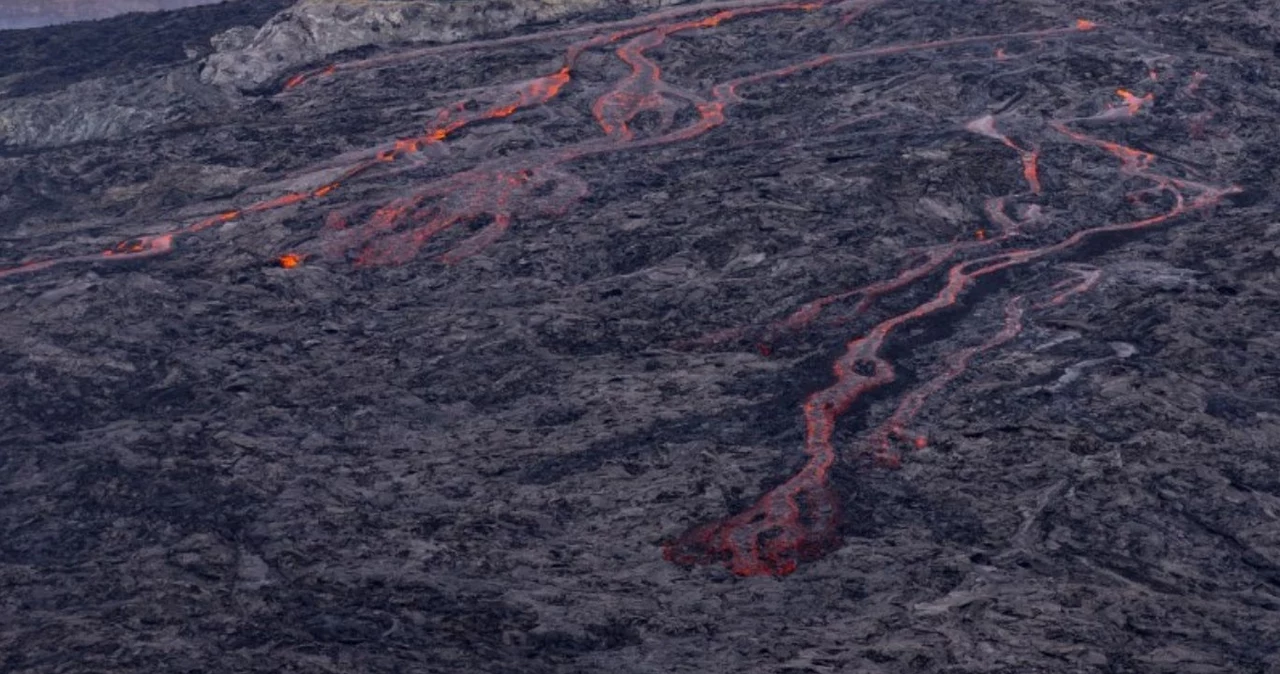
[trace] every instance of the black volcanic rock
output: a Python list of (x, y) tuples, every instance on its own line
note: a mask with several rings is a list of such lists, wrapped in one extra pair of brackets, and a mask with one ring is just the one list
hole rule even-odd
[[(270, 62), (280, 36), (305, 25), (285, 2), (249, 1), (0, 35), (0, 671), (626, 672), (1277, 672), (1280, 650), (1280, 238), (1279, 64), (1272, 45), (1280, 16), (1260, 3), (995, 0), (965, 3), (845, 0), (806, 8), (766, 1), (658, 8), (631, 2), (541, 17), (547, 3), (483, 3), (496, 22), (444, 39), (439, 23), (404, 23), (387, 39), (346, 27)], [(331, 5), (355, 18), (415, 2)]]
[(276, 83), (284, 75), (316, 61), (344, 51), (373, 46), (387, 46), (412, 42), (449, 44), (496, 34), (532, 24), (546, 25), (572, 15), (624, 8), (632, 11), (678, 4), (689, 0), (631, 0), (621, 5), (604, 0), (474, 0), (470, 2), (441, 2), (437, 0), (346, 2), (330, 0), (301, 0), (288, 11), (277, 15), (253, 35), (227, 41), (209, 58), (200, 75), (205, 82), (231, 85), (251, 92)]
[(215, 51), (210, 42), (234, 27), (266, 20), (293, 0), (242, 0), (175, 12), (133, 15), (96, 22), (21, 31), (0, 31), (0, 148), (31, 148), (70, 145), (94, 140), (117, 139), (168, 124), (196, 124), (212, 119), (240, 101), (224, 92), (198, 84), (199, 60)]

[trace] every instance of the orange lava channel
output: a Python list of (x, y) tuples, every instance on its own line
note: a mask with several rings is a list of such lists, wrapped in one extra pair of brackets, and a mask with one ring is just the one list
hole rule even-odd
[[(589, 193), (589, 185), (568, 169), (578, 159), (689, 141), (727, 123), (742, 90), (837, 64), (915, 53), (972, 47), (987, 51), (1000, 41), (1066, 39), (1100, 28), (1085, 18), (1064, 27), (876, 46), (820, 55), (695, 89), (669, 84), (651, 54), (677, 33), (715, 30), (747, 16), (832, 10), (832, 29), (843, 30), (880, 2), (873, 0), (793, 2), (738, 0), (673, 8), (635, 19), (491, 41), (420, 49), (299, 74), (284, 83), (284, 97), (305, 96), (309, 80), (416, 58), (575, 36), (555, 70), (528, 80), (483, 88), (485, 103), (463, 100), (441, 108), (420, 133), (371, 149), (325, 184), (224, 211), (171, 231), (136, 237), (99, 253), (27, 262), (0, 272), (1, 277), (35, 272), (66, 263), (135, 259), (169, 253), (177, 239), (255, 214), (323, 199), (390, 164), (453, 139), (470, 127), (550, 104), (573, 86), (581, 55), (609, 48), (628, 70), (589, 106), (600, 135), (573, 144), (495, 158), (420, 186), (387, 202), (355, 224), (342, 211), (332, 211), (315, 239), (275, 259), (280, 267), (293, 270), (314, 256), (369, 266), (407, 263), (448, 232), (466, 228), (469, 234), (436, 257), (441, 263), (456, 264), (489, 248), (520, 221), (561, 217)], [(1157, 155), (1077, 130), (1081, 119), (1053, 120), (1047, 126), (1061, 142), (1087, 148), (1116, 162), (1118, 178), (1147, 184), (1134, 198), (1156, 195), (1173, 205), (1156, 215), (1128, 221), (1095, 223), (1046, 246), (1015, 248), (1036, 209), (1017, 219), (1008, 213), (1010, 202), (1043, 196), (1042, 148), (1006, 134), (996, 116), (986, 115), (965, 123), (962, 129), (1000, 144), (1014, 153), (1026, 189), (986, 201), (986, 224), (972, 236), (922, 249), (892, 278), (810, 301), (764, 329), (765, 340), (809, 326), (832, 305), (857, 298), (852, 314), (860, 315), (881, 297), (933, 279), (942, 286), (916, 307), (888, 317), (848, 341), (832, 368), (831, 384), (809, 395), (802, 406), (805, 463), (798, 473), (739, 513), (694, 526), (663, 546), (664, 558), (679, 565), (722, 564), (739, 576), (784, 575), (840, 545), (840, 499), (829, 479), (839, 455), (832, 438), (842, 417), (857, 400), (895, 380), (894, 366), (881, 353), (896, 329), (954, 306), (961, 295), (983, 277), (1067, 252), (1099, 233), (1143, 230), (1214, 205), (1238, 188), (1214, 186), (1159, 173)], [(945, 355), (939, 372), (904, 397), (890, 417), (865, 436), (869, 454), (888, 466), (898, 463), (897, 442), (919, 449), (928, 446), (927, 436), (907, 430), (928, 400), (965, 372), (976, 356), (1015, 339), (1021, 329), (1029, 301), (1020, 296), (1007, 299), (999, 329), (984, 342)], [(1057, 292), (1029, 309), (1057, 305), (1094, 287), (1100, 272), (1079, 264), (1067, 269), (1073, 277), (1049, 289)], [(1118, 88), (1122, 106), (1110, 106), (1089, 120), (1136, 117), (1154, 98)], [(641, 129), (635, 120), (645, 112), (657, 117), (657, 124)], [(706, 341), (712, 344), (738, 334), (731, 330)], [(758, 347), (765, 357), (772, 351), (766, 340)]]

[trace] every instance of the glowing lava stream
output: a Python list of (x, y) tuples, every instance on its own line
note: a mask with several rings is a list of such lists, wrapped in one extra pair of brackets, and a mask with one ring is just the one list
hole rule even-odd
[[(348, 230), (342, 218), (332, 219), (320, 245), (332, 253), (338, 240), (368, 246), (371, 238), (387, 234), (407, 220), (428, 219), (428, 224), (395, 236), (410, 250), (379, 254), (374, 249), (360, 254), (356, 261), (368, 264), (402, 262), (433, 236), (459, 223), (487, 215), (493, 219), (483, 232), (440, 259), (454, 263), (482, 249), (504, 232), (521, 206), (518, 191), (531, 178), (562, 163), (592, 154), (647, 147), (691, 139), (723, 123), (725, 106), (739, 100), (735, 91), (742, 85), (774, 79), (839, 61), (974, 44), (997, 39), (1053, 37), (1095, 28), (1083, 20), (1070, 28), (971, 37), (868, 49), (823, 56), (788, 67), (733, 80), (714, 87), (710, 102), (661, 82), (659, 68), (644, 56), (644, 51), (658, 45), (674, 32), (715, 27), (730, 19), (766, 12), (816, 10), (833, 1), (790, 2), (738, 0), (679, 8), (605, 26), (621, 29), (570, 45), (564, 65), (558, 72), (504, 88), (506, 101), (475, 112), (466, 112), (463, 102), (443, 110), (422, 136), (404, 139), (343, 171), (337, 179), (306, 192), (291, 193), (237, 209), (228, 210), (187, 226), (160, 233), (138, 236), (100, 253), (30, 261), (0, 271), (0, 278), (43, 270), (66, 263), (146, 258), (170, 252), (176, 239), (256, 213), (326, 197), (344, 184), (377, 166), (446, 140), (450, 135), (474, 123), (506, 117), (520, 110), (548, 103), (568, 84), (577, 58), (585, 51), (634, 37), (618, 49), (619, 57), (633, 67), (633, 73), (600, 98), (592, 109), (608, 137), (603, 141), (587, 141), (539, 160), (531, 156), (529, 165), (506, 169), (481, 167), (429, 186), (419, 195), (386, 207), (358, 230)], [(635, 141), (627, 124), (642, 111), (657, 110), (668, 127), (674, 118), (674, 106), (668, 95), (691, 102), (700, 114), (696, 124), (656, 137)], [(417, 50), (412, 56), (511, 44), (599, 30), (603, 26), (589, 26), (538, 35)], [(474, 200), (431, 213), (418, 212), (415, 207), (448, 184), (477, 195)], [(665, 25), (662, 20), (720, 9), (706, 18)], [(836, 8), (856, 7), (859, 11), (879, 4), (879, 0), (837, 3)], [(534, 209), (534, 215), (561, 214), (564, 205), (544, 210)], [(387, 62), (373, 58), (356, 64), (365, 68)], [(581, 191), (582, 187), (571, 177), (568, 192)], [(319, 72), (331, 75), (342, 68), (331, 65)], [(463, 174), (471, 176), (471, 184), (457, 184)], [(286, 88), (294, 88), (304, 80), (294, 77)], [(386, 249), (389, 241), (373, 246)]]
[[(556, 150), (494, 161), (428, 184), (416, 193), (393, 201), (357, 227), (351, 227), (340, 214), (330, 220), (320, 240), (325, 255), (336, 258), (358, 248), (357, 265), (399, 264), (410, 260), (435, 237), (463, 223), (489, 217), (490, 221), (477, 233), (439, 257), (444, 263), (455, 263), (486, 248), (507, 230), (517, 213), (528, 215), (561, 215), (588, 192), (584, 182), (558, 168), (562, 164), (590, 155), (665, 144), (695, 137), (724, 122), (723, 103), (706, 103), (701, 97), (661, 82), (660, 69), (643, 52), (662, 44), (673, 33), (716, 26), (730, 19), (768, 11), (813, 10), (820, 4), (791, 2), (724, 10), (705, 18), (667, 25), (630, 28), (570, 45), (562, 70), (528, 88), (537, 95), (521, 94), (520, 101), (550, 99), (567, 83), (574, 64), (586, 50), (630, 39), (617, 48), (618, 57), (632, 67), (632, 73), (596, 100), (591, 111), (607, 138), (590, 140)], [(658, 111), (665, 129), (674, 124), (677, 107), (668, 97), (686, 100), (699, 112), (699, 120), (689, 127), (637, 141), (628, 124), (643, 111)], [(485, 113), (484, 118), (507, 116), (524, 105), (509, 105)], [(405, 147), (404, 152), (417, 152), (417, 147)]]
[[(571, 63), (581, 51), (607, 44), (621, 38), (649, 30), (658, 24), (691, 15), (730, 10), (740, 10), (760, 12), (776, 11), (781, 4), (793, 5), (798, 3), (781, 3), (777, 0), (727, 0), (686, 5), (662, 10), (626, 20), (581, 26), (512, 37), (427, 47), (403, 51), (389, 55), (335, 64), (294, 76), (286, 82), (284, 90), (292, 90), (318, 76), (331, 76), (340, 72), (369, 69), (430, 56), (438, 56), (484, 48), (509, 47), (604, 31), (612, 31), (610, 39), (594, 38), (575, 45), (568, 56)], [(882, 3), (887, 0), (853, 0), (839, 3), (835, 6), (860, 6), (865, 9)], [(812, 0), (806, 4), (815, 8), (830, 4), (834, 0)]]
[[(1155, 155), (1083, 134), (1056, 120), (1050, 127), (1077, 143), (1102, 149), (1121, 161), (1120, 173), (1151, 181), (1155, 186), (1142, 192), (1169, 193), (1175, 202), (1169, 210), (1147, 218), (1086, 228), (1048, 246), (998, 252), (955, 264), (947, 270), (945, 284), (928, 302), (876, 324), (864, 335), (847, 343), (845, 353), (833, 364), (835, 383), (809, 396), (802, 409), (806, 428), (805, 452), (809, 458), (799, 473), (760, 498), (752, 507), (728, 518), (694, 527), (664, 547), (664, 558), (682, 565), (723, 563), (736, 575), (787, 575), (795, 570), (799, 561), (819, 557), (838, 543), (838, 497), (829, 484), (829, 472), (838, 455), (831, 441), (837, 419), (861, 396), (896, 379), (892, 365), (879, 354), (891, 332), (903, 324), (953, 306), (962, 292), (983, 276), (1064, 252), (1099, 233), (1140, 230), (1218, 203), (1225, 196), (1239, 191), (1238, 187), (1219, 188), (1155, 173), (1150, 169)], [(926, 399), (962, 372), (974, 354), (1011, 340), (1020, 329), (1022, 298), (1015, 298), (1007, 305), (1004, 329), (984, 344), (950, 355), (945, 371), (905, 397), (893, 415), (869, 437), (878, 459), (894, 464), (898, 459), (890, 453), (890, 437), (903, 434), (903, 426), (920, 410)], [(932, 269), (956, 250), (950, 246), (933, 249), (927, 262), (899, 275), (898, 279), (919, 277), (918, 269)], [(1048, 301), (1053, 305), (1091, 286), (1096, 280), (1091, 271), (1077, 272), (1084, 280)], [(993, 120), (983, 118), (968, 125), (969, 130), (1007, 141), (995, 128)], [(1116, 113), (1113, 107), (1093, 119), (1112, 118)], [(824, 304), (801, 315), (806, 322)], [(1189, 202), (1183, 190), (1199, 192)], [(1128, 116), (1136, 113), (1138, 108), (1128, 108)], [(1006, 142), (1021, 154), (1021, 148)], [(989, 207), (987, 212), (1003, 214)]]
[[(458, 225), (489, 217), (481, 231), (439, 257), (444, 263), (455, 263), (484, 249), (508, 229), (517, 213), (543, 216), (561, 214), (587, 191), (584, 183), (560, 169), (561, 165), (590, 155), (620, 152), (691, 140), (725, 123), (726, 106), (741, 101), (738, 91), (742, 86), (794, 75), (807, 70), (852, 60), (979, 44), (1001, 39), (1040, 39), (1065, 36), (1093, 28), (1081, 26), (959, 38), (873, 48), (820, 56), (791, 65), (713, 85), (709, 99), (661, 81), (661, 70), (645, 53), (663, 44), (671, 34), (715, 27), (730, 19), (768, 11), (813, 11), (820, 3), (791, 3), (725, 10), (704, 18), (666, 25), (632, 28), (570, 45), (563, 68), (554, 75), (567, 81), (577, 59), (585, 50), (622, 41), (615, 53), (632, 71), (593, 103), (592, 113), (606, 138), (589, 140), (555, 150), (495, 161), (432, 183), (415, 194), (394, 201), (360, 225), (352, 228), (341, 215), (330, 221), (320, 243), (326, 255), (334, 258), (356, 250), (355, 262), (360, 265), (399, 264), (411, 259), (432, 239)], [(659, 134), (638, 140), (629, 123), (646, 110), (659, 114)], [(687, 126), (671, 130), (681, 100), (693, 106), (699, 117)], [(1035, 153), (1026, 153), (1023, 170), (1037, 192)], [(564, 85), (560, 79), (530, 88), (553, 95)], [(484, 119), (508, 115), (519, 106), (509, 106), (484, 113)], [(537, 197), (549, 186), (551, 199)], [(539, 98), (522, 93), (521, 101)], [(402, 151), (413, 152), (419, 148), (411, 146)]]
[[(878, 2), (791, 2), (741, 0), (680, 8), (608, 26), (614, 31), (571, 44), (559, 71), (516, 84), (489, 88), (498, 99), (469, 112), (466, 100), (442, 109), (423, 134), (399, 141), (344, 169), (335, 180), (305, 192), (291, 193), (216, 215), (172, 231), (138, 237), (96, 254), (29, 262), (0, 272), (0, 277), (40, 270), (65, 262), (135, 259), (168, 253), (177, 238), (252, 214), (325, 197), (360, 175), (447, 139), (466, 127), (550, 102), (566, 89), (581, 53), (612, 44), (631, 72), (593, 102), (592, 112), (604, 136), (561, 148), (496, 159), (437, 180), (383, 206), (358, 226), (350, 226), (341, 212), (332, 212), (316, 244), (324, 256), (340, 257), (355, 251), (357, 264), (399, 264), (413, 258), (431, 239), (453, 228), (487, 217), (482, 229), (441, 256), (445, 263), (454, 263), (489, 246), (505, 232), (517, 216), (552, 216), (564, 213), (587, 193), (587, 184), (562, 167), (578, 158), (687, 141), (725, 123), (725, 108), (740, 101), (740, 88), (836, 63), (1006, 40), (1060, 37), (1096, 29), (1094, 23), (1081, 19), (1071, 27), (956, 38), (869, 48), (821, 56), (713, 85), (705, 96), (663, 82), (660, 69), (646, 54), (676, 32), (710, 29), (734, 18), (767, 12), (806, 11), (831, 6), (854, 17)], [(831, 440), (839, 417), (861, 396), (894, 380), (893, 366), (879, 354), (889, 336), (898, 326), (954, 305), (962, 292), (983, 276), (1064, 252), (1097, 233), (1143, 229), (1214, 204), (1237, 188), (1218, 188), (1153, 172), (1153, 154), (1077, 132), (1066, 121), (1051, 122), (1049, 127), (1073, 143), (1101, 150), (1121, 160), (1120, 174), (1152, 182), (1152, 187), (1130, 196), (1171, 195), (1175, 204), (1168, 211), (1144, 219), (1094, 226), (1043, 247), (996, 251), (1020, 234), (1022, 223), (1006, 215), (1007, 197), (988, 200), (985, 212), (999, 235), (928, 247), (893, 278), (809, 302), (768, 330), (797, 330), (813, 322), (827, 306), (857, 296), (856, 316), (879, 297), (941, 273), (946, 283), (928, 302), (883, 321), (849, 343), (833, 367), (835, 382), (809, 396), (803, 406), (806, 462), (801, 471), (741, 513), (693, 528), (663, 548), (666, 559), (680, 564), (725, 563), (736, 575), (789, 574), (804, 559), (820, 556), (838, 543), (839, 503), (828, 478), (837, 456)], [(892, 464), (891, 440), (906, 437), (905, 428), (930, 397), (963, 372), (974, 355), (1003, 344), (1018, 334), (1024, 309), (1020, 297), (1006, 304), (1003, 328), (984, 343), (947, 355), (942, 371), (903, 399), (889, 419), (868, 436), (876, 457)], [(965, 129), (998, 141), (1018, 153), (1029, 195), (1040, 194), (1039, 149), (1023, 147), (998, 130), (995, 117), (971, 120)], [(547, 34), (435, 48), (324, 69), (320, 73), (375, 66), (403, 58), (504, 45), (600, 30), (599, 25)], [(1097, 271), (1078, 267), (1048, 304), (1058, 304), (1096, 284)], [(1111, 119), (1136, 115), (1152, 98), (1117, 90), (1125, 105), (1108, 108), (1093, 119)], [(652, 135), (638, 138), (632, 122), (644, 112), (656, 112), (660, 123)], [(691, 106), (698, 118), (682, 128), (673, 128), (681, 105)], [(296, 251), (278, 258), (284, 268), (300, 265), (309, 253)], [(290, 91), (306, 80), (306, 74), (287, 83)], [(962, 252), (982, 257), (953, 262)], [(674, 19), (715, 10), (704, 18)]]
[[(39, 271), (67, 263), (147, 258), (170, 252), (176, 238), (239, 219), (245, 214), (263, 212), (330, 195), (344, 183), (380, 165), (447, 139), (450, 135), (474, 123), (507, 117), (519, 110), (546, 103), (557, 96), (570, 79), (570, 73), (578, 57), (587, 50), (655, 29), (665, 36), (675, 31), (715, 26), (728, 19), (762, 12), (817, 9), (830, 0), (802, 3), (767, 0), (739, 0), (671, 10), (605, 26), (592, 26), (481, 43), (471, 43), (413, 51), (409, 56), (475, 49), (484, 46), (499, 46), (594, 31), (610, 27), (624, 29), (571, 45), (564, 66), (555, 73), (501, 89), (509, 93), (506, 101), (473, 113), (466, 112), (464, 101), (443, 110), (422, 136), (398, 140), (390, 147), (343, 171), (337, 179), (307, 192), (290, 193), (241, 208), (228, 210), (187, 226), (156, 234), (138, 236), (100, 253), (28, 261), (11, 268), (0, 268), (0, 278)], [(510, 224), (512, 213), (506, 208), (485, 210), (484, 203), (509, 205), (513, 190), (528, 182), (533, 166), (511, 170), (477, 170), (467, 173), (490, 186), (457, 185), (480, 193), (481, 204), (462, 205), (400, 239), (416, 251), (430, 236), (452, 225), (485, 214), (493, 215), (493, 221), (481, 234), (464, 243), (458, 255), (444, 255), (445, 262), (455, 262), (493, 242)], [(400, 223), (394, 216), (406, 213), (410, 209), (403, 203), (381, 210), (363, 230), (377, 234), (389, 231)], [(709, 18), (666, 27), (653, 27), (668, 18), (723, 9)], [(364, 254), (358, 259), (366, 263), (404, 261), (405, 252), (376, 258)], [(306, 80), (305, 74), (290, 79), (285, 88), (291, 90)], [(338, 66), (329, 66), (319, 72), (331, 75), (338, 71)], [(383, 63), (376, 59), (359, 62), (362, 67)], [(332, 221), (330, 230), (344, 228), (342, 220)], [(464, 173), (445, 180), (443, 184), (454, 184)], [(433, 189), (426, 189), (421, 196), (432, 196)], [(353, 238), (346, 232), (338, 240)], [(559, 161), (563, 161), (574, 156), (570, 153)], [(324, 247), (334, 249), (331, 240)], [(652, 72), (656, 82), (657, 67)]]

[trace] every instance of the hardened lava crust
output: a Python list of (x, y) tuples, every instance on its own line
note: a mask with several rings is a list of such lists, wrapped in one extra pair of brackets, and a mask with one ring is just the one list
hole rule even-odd
[(0, 668), (5, 672), (487, 672), (1280, 673), (1280, 198), (1280, 10), (1263, 1), (982, 0), (439, 1), (245, 1), (0, 35)]

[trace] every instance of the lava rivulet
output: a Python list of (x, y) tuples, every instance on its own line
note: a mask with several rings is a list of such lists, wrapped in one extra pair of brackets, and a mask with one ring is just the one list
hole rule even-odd
[[(406, 216), (422, 214), (423, 208), (406, 208), (403, 199), (382, 209), (361, 227), (347, 229), (342, 236), (322, 236), (322, 247), (334, 253), (336, 240), (370, 250), (356, 256), (359, 262), (404, 262), (428, 240), (457, 223), (485, 215), (493, 219), (482, 236), (469, 240), (458, 254), (446, 254), (440, 259), (451, 262), (478, 251), (507, 229), (520, 208), (511, 191), (521, 183), (507, 178), (525, 171), (535, 175), (586, 156), (690, 140), (725, 122), (725, 107), (739, 101), (739, 87), (777, 79), (838, 62), (981, 44), (1004, 39), (1046, 39), (1094, 29), (1092, 22), (1078, 21), (1073, 27), (976, 36), (887, 46), (819, 56), (799, 63), (738, 78), (713, 86), (705, 97), (673, 87), (662, 80), (660, 68), (644, 54), (675, 33), (716, 28), (733, 19), (769, 13), (811, 11), (830, 6), (850, 17), (882, 3), (878, 0), (787, 2), (756, 0), (733, 0), (665, 10), (631, 20), (527, 36), (414, 50), (389, 57), (331, 65), (313, 73), (300, 74), (285, 83), (286, 92), (297, 88), (311, 75), (334, 75), (345, 70), (375, 67), (410, 58), (523, 43), (591, 32), (602, 33), (568, 46), (563, 67), (552, 73), (516, 84), (485, 88), (495, 100), (489, 105), (470, 112), (467, 99), (441, 109), (421, 135), (396, 140), (388, 147), (371, 151), (368, 158), (346, 167), (335, 179), (304, 192), (293, 192), (223, 212), (195, 223), (159, 233), (136, 237), (102, 252), (25, 262), (0, 271), (0, 278), (34, 272), (69, 263), (137, 259), (171, 252), (175, 239), (250, 215), (330, 196), (343, 185), (397, 159), (445, 141), (468, 126), (513, 115), (519, 111), (543, 105), (558, 97), (570, 82), (579, 57), (587, 51), (615, 44), (617, 57), (632, 68), (632, 72), (595, 100), (592, 110), (606, 138), (586, 141), (523, 160), (531, 166), (492, 166), (459, 173), (442, 184), (463, 187), (485, 204), (444, 206), (441, 218), (413, 228)], [(641, 112), (659, 111), (663, 133), (637, 140), (629, 126)], [(697, 112), (698, 119), (683, 128), (671, 129), (681, 100)], [(429, 186), (418, 197), (431, 198), (438, 190)], [(543, 211), (536, 208), (529, 215), (549, 215), (561, 210)], [(405, 244), (406, 251), (386, 250), (397, 242)], [(407, 224), (414, 231), (392, 233)], [(579, 191), (576, 183), (561, 191)], [(419, 205), (422, 199), (409, 196), (408, 200)], [(699, 14), (707, 15), (697, 19), (683, 18)]]
[[(783, 574), (793, 571), (798, 561), (814, 555), (837, 539), (835, 517), (813, 515), (838, 509), (827, 476), (838, 455), (831, 440), (836, 420), (861, 396), (896, 379), (892, 365), (880, 355), (888, 337), (895, 328), (955, 305), (960, 295), (981, 277), (1069, 250), (1096, 234), (1144, 229), (1192, 211), (1208, 208), (1239, 188), (1211, 186), (1158, 173), (1152, 167), (1156, 155), (1074, 130), (1065, 122), (1054, 121), (1050, 127), (1075, 143), (1104, 150), (1120, 161), (1120, 174), (1144, 179), (1152, 184), (1141, 192), (1161, 192), (1173, 198), (1173, 206), (1160, 214), (1133, 220), (1100, 224), (1082, 229), (1051, 245), (994, 252), (957, 263), (946, 271), (944, 285), (928, 301), (877, 324), (849, 344), (834, 366), (834, 384), (811, 395), (804, 405), (807, 462), (798, 474), (760, 499), (755, 506), (732, 518), (691, 529), (666, 547), (667, 559), (682, 564), (723, 562), (738, 575)], [(944, 372), (905, 397), (893, 415), (869, 437), (873, 453), (884, 462), (895, 463), (897, 459), (890, 451), (890, 442), (921, 409), (926, 399), (963, 372), (972, 356), (1012, 339), (1020, 329), (1023, 311), (1018, 297), (1008, 304), (1003, 330), (985, 344), (948, 355)], [(1098, 278), (1094, 271), (1072, 266), (1079, 281), (1048, 300), (1051, 305), (1091, 288)], [(969, 130), (997, 138), (1023, 155), (1024, 151), (997, 131), (991, 118), (982, 118), (966, 125)], [(941, 247), (923, 265), (931, 268), (957, 251), (952, 247)], [(1141, 106), (1108, 109), (1094, 118), (1115, 118), (1117, 109), (1128, 115), (1136, 114)], [(792, 315), (806, 322), (828, 302), (821, 300), (804, 313)], [(1001, 209), (988, 208), (993, 224), (1009, 224)], [(1039, 191), (1033, 175), (1026, 175), (1034, 191)], [(919, 277), (911, 269), (899, 279)]]
[[(674, 34), (721, 30), (734, 21), (754, 16), (826, 11), (834, 15), (827, 30), (842, 31), (884, 2), (877, 0), (791, 2), (740, 0), (680, 7), (629, 20), (504, 39), (429, 48), (331, 66), (295, 76), (285, 83), (284, 101), (307, 95), (309, 80), (452, 53), (585, 36), (566, 47), (557, 69), (525, 80), (468, 90), (474, 95), (438, 109), (419, 134), (388, 141), (339, 166), (326, 183), (217, 213), (190, 225), (134, 238), (99, 253), (32, 261), (0, 271), (0, 277), (33, 272), (67, 263), (144, 258), (171, 252), (176, 239), (251, 215), (333, 197), (354, 181), (375, 181), (384, 167), (411, 156), (429, 162), (428, 148), (451, 142), (478, 125), (503, 119), (519, 124), (521, 112), (550, 106), (567, 98), (566, 92), (590, 93), (592, 135), (566, 144), (490, 158), (398, 194), (361, 218), (352, 206), (332, 209), (314, 239), (275, 259), (284, 268), (294, 268), (314, 255), (364, 266), (409, 263), (426, 250), (437, 250), (439, 260), (452, 265), (484, 251), (516, 225), (563, 217), (589, 193), (589, 184), (570, 170), (575, 160), (691, 141), (730, 122), (732, 107), (743, 103), (743, 89), (856, 61), (978, 47), (992, 63), (1012, 61), (998, 42), (1064, 39), (1099, 28), (1083, 18), (1069, 26), (898, 43), (820, 54), (695, 88), (668, 83), (654, 53)], [(998, 114), (951, 122), (952, 129), (979, 136), (973, 141), (1011, 149), (1026, 188), (985, 199), (985, 225), (971, 235), (905, 252), (897, 275), (803, 303), (788, 315), (763, 327), (725, 330), (689, 344), (707, 346), (750, 335), (762, 343), (762, 354), (780, 336), (809, 328), (832, 307), (856, 299), (842, 322), (865, 316), (881, 298), (932, 283), (938, 286), (922, 303), (885, 317), (850, 339), (833, 365), (831, 384), (810, 394), (802, 405), (805, 463), (799, 472), (740, 513), (693, 527), (664, 546), (664, 558), (679, 564), (723, 563), (737, 575), (784, 575), (839, 544), (840, 502), (829, 475), (839, 458), (871, 455), (883, 463), (896, 464), (895, 440), (919, 447), (927, 444), (925, 436), (907, 431), (930, 398), (964, 373), (976, 356), (1015, 339), (1029, 311), (1060, 304), (1095, 287), (1102, 272), (1082, 264), (1061, 267), (1070, 277), (1043, 291), (1047, 298), (1035, 304), (1025, 294), (1007, 299), (998, 329), (983, 342), (943, 354), (937, 371), (901, 398), (892, 414), (863, 437), (869, 452), (837, 450), (835, 429), (852, 405), (898, 378), (884, 348), (897, 328), (954, 307), (963, 293), (985, 276), (1067, 253), (1097, 234), (1141, 230), (1214, 205), (1236, 190), (1160, 173), (1156, 154), (1080, 130), (1091, 122), (1117, 122), (1148, 113), (1155, 94), (1112, 89), (1121, 101), (1090, 117), (1049, 120), (1042, 138), (1009, 133)], [(1049, 243), (1029, 245), (1028, 229), (1053, 221), (1035, 201), (1048, 198), (1053, 177), (1042, 172), (1042, 161), (1055, 146), (1117, 162), (1116, 176), (1147, 185), (1129, 196), (1135, 208), (1168, 207), (1149, 216), (1085, 224)], [(627, 72), (600, 92), (575, 77), (586, 52), (611, 49)], [(470, 227), (478, 229), (460, 240), (442, 241)]]
[[(687, 31), (711, 29), (733, 19), (769, 12), (815, 11), (823, 6), (821, 2), (723, 5), (723, 9), (704, 18), (661, 24), (640, 24), (575, 43), (568, 48), (563, 66), (555, 73), (506, 89), (505, 103), (466, 116), (462, 103), (446, 109), (423, 137), (397, 141), (393, 149), (379, 152), (376, 162), (391, 161), (431, 143), (443, 141), (459, 129), (477, 122), (509, 116), (519, 110), (548, 103), (570, 82), (579, 57), (590, 49), (616, 44), (616, 56), (632, 70), (592, 104), (592, 114), (605, 136), (525, 158), (523, 167), (511, 165), (517, 160), (506, 160), (455, 175), (383, 207), (357, 228), (348, 226), (345, 219), (334, 220), (323, 238), (325, 252), (332, 257), (357, 249), (356, 262), (364, 264), (402, 263), (412, 259), (425, 244), (461, 223), (490, 218), (482, 230), (439, 258), (446, 263), (456, 262), (485, 248), (507, 230), (517, 215), (544, 216), (562, 213), (586, 192), (586, 185), (555, 167), (583, 157), (691, 140), (724, 123), (726, 106), (740, 102), (739, 88), (839, 62), (986, 43), (998, 39), (1041, 39), (1062, 36), (1086, 29), (1080, 26), (922, 42), (823, 55), (802, 62), (713, 85), (707, 97), (666, 84), (659, 67), (645, 52), (661, 46), (670, 35)], [(557, 196), (549, 206), (525, 207), (521, 191), (527, 183), (549, 184)], [(638, 140), (630, 124), (643, 112), (657, 112), (660, 120), (656, 133)], [(1025, 172), (1033, 192), (1039, 192), (1035, 152), (1024, 151)], [(697, 119), (684, 127), (672, 128), (682, 103), (697, 112)], [(333, 188), (370, 168), (375, 161), (357, 165), (328, 187)]]

